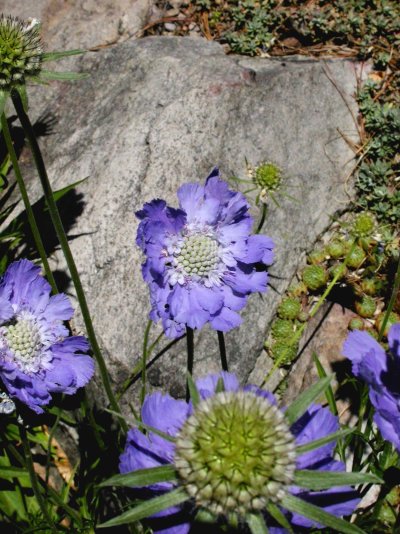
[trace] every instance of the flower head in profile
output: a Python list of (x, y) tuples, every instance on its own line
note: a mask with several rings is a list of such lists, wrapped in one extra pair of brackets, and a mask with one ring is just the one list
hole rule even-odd
[(14, 87), (25, 83), (27, 78), (40, 74), (43, 52), (39, 32), (40, 26), (36, 18), (25, 22), (16, 17), (0, 15), (0, 90), (8, 91)]
[(51, 290), (50, 286), (40, 274), (40, 268), (27, 260), (21, 260), (11, 264), (0, 281), (0, 377), (9, 396), (18, 399), (38, 414), (43, 412), (42, 407), (50, 402), (52, 393), (72, 394), (89, 381), (94, 372), (94, 361), (87, 355), (83, 354), (89, 347), (86, 338), (79, 336), (69, 336), (69, 332), (62, 322), (72, 318), (73, 310), (67, 296), (63, 294), (50, 296)]
[(273, 242), (269, 237), (261, 235), (250, 235), (253, 221), (249, 213), (249, 206), (243, 194), (230, 190), (225, 182), (220, 179), (218, 170), (214, 169), (204, 186), (193, 183), (184, 184), (178, 189), (179, 209), (167, 206), (166, 202), (158, 199), (146, 204), (136, 214), (140, 221), (136, 241), (147, 257), (142, 269), (144, 279), (149, 284), (152, 308), (150, 316), (154, 321), (161, 319), (166, 334), (170, 337), (177, 337), (183, 334), (186, 327), (201, 329), (208, 322), (214, 330), (227, 331), (242, 323), (238, 312), (245, 306), (248, 294), (267, 290), (267, 266), (273, 262)]
[(152, 483), (148, 488), (154, 494), (162, 494), (177, 486), (182, 488), (190, 502), (164, 510), (152, 517), (154, 531), (172, 534), (187, 534), (193, 519), (193, 510), (204, 510), (216, 519), (223, 517), (233, 524), (247, 521), (249, 515), (258, 514), (277, 532), (283, 532), (268, 513), (270, 504), (286, 509), (286, 519), (292, 524), (294, 529), (316, 527), (316, 521), (287, 509), (290, 505), (288, 497), (313, 504), (336, 516), (348, 515), (353, 512), (359, 500), (355, 491), (350, 486), (332, 487), (323, 491), (312, 491), (296, 485), (296, 470), (308, 470), (318, 472), (345, 472), (345, 465), (333, 459), (334, 441), (308, 451), (296, 451), (300, 447), (338, 431), (338, 420), (328, 409), (313, 404), (291, 425), (283, 412), (278, 408), (273, 395), (254, 386), (240, 387), (234, 375), (224, 372), (197, 381), (196, 386), (200, 400), (195, 405), (158, 393), (147, 396), (142, 408), (142, 421), (147, 427), (175, 437), (173, 442), (150, 430), (146, 435), (136, 428), (129, 430), (125, 450), (120, 459), (120, 472), (124, 473), (171, 464), (177, 473), (177, 481)]
[(370, 400), (375, 409), (374, 420), (383, 437), (394, 445), (400, 453), (400, 327), (400, 323), (391, 326), (388, 335), (389, 352), (386, 352), (376, 340), (366, 332), (357, 330), (350, 333), (343, 346), (343, 354), (352, 361), (353, 374), (368, 384)]

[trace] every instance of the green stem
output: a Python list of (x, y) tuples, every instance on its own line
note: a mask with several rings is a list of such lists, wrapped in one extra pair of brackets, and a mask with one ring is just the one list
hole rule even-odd
[[(193, 329), (186, 325), (187, 355), (187, 371), (192, 377), (193, 373), (194, 353), (194, 336)], [(190, 393), (189, 388), (187, 383), (186, 392), (186, 397), (187, 403), (190, 399)]]
[(386, 326), (388, 322), (397, 297), (397, 295), (400, 289), (400, 252), (399, 257), (397, 269), (396, 273), (392, 293), (388, 305), (379, 333), (378, 338), (378, 342), (382, 339)]
[(148, 351), (148, 345), (149, 335), (152, 323), (153, 321), (149, 320), (145, 330), (143, 344), (142, 361), (141, 378), (142, 380), (140, 396), (140, 405), (142, 406), (144, 402), (146, 393), (146, 367)]
[(226, 348), (225, 344), (224, 335), (222, 331), (217, 331), (218, 337), (219, 347), (221, 362), (222, 370), (228, 372), (228, 366), (226, 352)]
[[(12, 91), (11, 96), (15, 109), (31, 148), (41, 184), (43, 189), (46, 202), (54, 228), (69, 269), (83, 317), (91, 347), (99, 368), (104, 388), (113, 411), (121, 413), (119, 406), (113, 393), (107, 368), (100, 349), (95, 333), (90, 314), (81, 282), (71, 250), (68, 242), (54, 197), (41, 152), (32, 125), (28, 116), (25, 112), (20, 96), (16, 91)], [(121, 419), (121, 425), (126, 433), (128, 431), (128, 427), (124, 419)]]
[(257, 229), (255, 233), (258, 234), (260, 233), (264, 224), (266, 218), (267, 212), (267, 205), (264, 203), (262, 203), (262, 211), (261, 216)]
[(46, 253), (30, 202), (22, 175), (12, 141), (10, 132), (5, 114), (1, 114), (1, 121), (2, 129), (6, 145), (13, 167), (15, 175), (20, 191), (27, 215), (28, 221), (30, 226), (37, 250), (38, 251), (44, 268), (46, 276), (52, 288), (53, 293), (58, 293), (58, 289), (52, 272), (49, 266)]
[(29, 473), (30, 480), (33, 492), (43, 515), (50, 529), (53, 533), (57, 534), (58, 531), (52, 520), (42, 495), (41, 490), (34, 467), (33, 460), (27, 435), (27, 433), (22, 422), (19, 426), (20, 435), (23, 445), (26, 464), (27, 469)]

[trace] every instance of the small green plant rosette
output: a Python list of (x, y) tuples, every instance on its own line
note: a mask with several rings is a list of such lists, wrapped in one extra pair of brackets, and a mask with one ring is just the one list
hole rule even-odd
[(356, 237), (361, 238), (365, 238), (369, 236), (374, 232), (375, 226), (375, 221), (374, 217), (370, 214), (366, 212), (361, 212), (363, 213), (358, 214), (355, 219), (352, 226), (351, 233)]
[(375, 300), (371, 297), (365, 294), (361, 299), (356, 301), (355, 306), (356, 311), (361, 317), (366, 318), (372, 318), (376, 310), (376, 304)]
[(270, 347), (270, 354), (273, 360), (277, 362), (282, 366), (290, 365), (296, 358), (298, 353), (298, 341), (290, 342), (290, 339), (286, 340), (279, 339)]
[[(394, 312), (390, 312), (383, 334), (384, 338), (385, 336), (386, 338), (391, 327), (395, 324), (400, 323), (400, 315)], [(375, 322), (375, 326), (378, 332), (380, 332), (385, 318), (386, 313), (382, 312), (376, 317)]]
[(328, 274), (326, 270), (322, 266), (318, 265), (311, 265), (304, 268), (302, 275), (302, 280), (309, 290), (315, 291), (326, 285), (328, 278)]
[(326, 258), (326, 251), (323, 249), (316, 249), (309, 254), (307, 258), (308, 263), (313, 264), (311, 265), (316, 265), (320, 264), (324, 262)]
[(330, 257), (334, 259), (338, 259), (344, 257), (345, 255), (345, 246), (343, 242), (339, 240), (335, 239), (329, 243), (328, 244), (326, 248), (327, 253)]
[(32, 19), (25, 22), (16, 17), (1, 15), (0, 18), (0, 91), (8, 92), (14, 87), (25, 84), (26, 79), (33, 76), (37, 76), (40, 72), (42, 63), (43, 53), (40, 37), (40, 25), (36, 19)]
[(330, 267), (329, 270), (329, 275), (331, 279), (335, 278), (337, 274), (338, 276), (338, 280), (342, 279), (346, 276), (347, 272), (347, 267), (342, 263), (336, 263)]
[(277, 318), (272, 325), (271, 330), (272, 337), (275, 339), (287, 339), (293, 336), (294, 332), (294, 324), (291, 320), (283, 319)]
[(357, 317), (355, 317), (350, 320), (348, 325), (348, 329), (353, 331), (356, 330), (363, 330), (364, 328), (364, 322), (361, 318)]
[(347, 263), (346, 261), (347, 266), (353, 269), (358, 269), (366, 258), (366, 255), (364, 251), (361, 247), (357, 246), (356, 246), (352, 252), (347, 256)]
[(299, 314), (301, 310), (301, 304), (299, 300), (289, 297), (285, 297), (282, 301), (279, 306), (277, 312), (278, 316), (282, 319), (289, 320), (295, 320)]

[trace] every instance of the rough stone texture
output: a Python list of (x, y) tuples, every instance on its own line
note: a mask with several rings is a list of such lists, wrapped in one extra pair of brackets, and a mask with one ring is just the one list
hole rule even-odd
[(0, 4), (0, 12), (26, 19), (30, 17), (39, 19), (42, 24), (42, 36), (47, 50), (62, 50), (78, 48), (83, 49), (101, 46), (140, 36), (143, 28), (150, 20), (155, 4), (154, 0), (119, 0), (115, 2), (104, 0), (1, 0)]
[[(266, 331), (280, 298), (304, 256), (336, 211), (345, 207), (347, 200), (344, 185), (352, 153), (338, 131), (356, 140), (354, 118), (355, 65), (349, 61), (332, 61), (253, 59), (225, 55), (217, 43), (169, 37), (154, 37), (111, 47), (79, 59), (80, 70), (92, 73), (90, 78), (74, 84), (58, 84), (53, 87), (52, 108), (58, 119), (54, 134), (43, 140), (44, 152), (55, 189), (89, 176), (78, 189), (85, 203), (83, 211), (70, 231), (75, 237), (71, 242), (104, 353), (116, 383), (120, 384), (138, 361), (149, 308), (147, 288), (141, 279), (140, 264), (142, 260), (134, 242), (137, 225), (133, 212), (154, 197), (161, 197), (176, 206), (176, 187), (189, 180), (202, 181), (214, 165), (218, 165), (224, 177), (245, 176), (246, 160), (253, 165), (271, 159), (282, 168), (286, 177), (285, 191), (296, 200), (279, 195), (280, 208), (271, 203), (265, 227), (276, 243), (276, 263), (271, 269), (273, 289), (262, 297), (253, 294), (243, 315), (243, 327), (226, 335), (230, 368), (245, 380), (255, 365), (259, 377), (266, 373), (268, 362), (256, 361), (261, 351)], [(184, 392), (185, 342), (181, 340), (172, 351), (162, 356), (148, 373), (152, 386), (164, 386), (176, 395)], [(219, 369), (217, 334), (204, 329), (196, 338), (195, 375)], [(40, 88), (31, 101), (36, 118), (48, 109), (41, 96), (46, 89)], [(40, 192), (35, 182), (31, 182), (31, 193), (37, 197)], [(60, 269), (64, 264), (57, 253)]]

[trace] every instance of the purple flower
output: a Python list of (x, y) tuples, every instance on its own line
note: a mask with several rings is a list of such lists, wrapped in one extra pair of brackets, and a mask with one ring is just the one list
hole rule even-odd
[(244, 196), (240, 193), (229, 190), (228, 185), (220, 179), (218, 169), (213, 169), (204, 186), (189, 182), (178, 189), (179, 210), (168, 206), (165, 201), (158, 199), (144, 205), (143, 209), (135, 213), (141, 221), (138, 229), (136, 242), (146, 255), (146, 260), (142, 268), (144, 280), (149, 284), (152, 309), (150, 315), (153, 321), (162, 320), (165, 333), (170, 337), (177, 337), (183, 334), (186, 327), (201, 329), (208, 321), (214, 330), (227, 331), (242, 323), (238, 312), (245, 306), (248, 294), (267, 290), (267, 274), (265, 267), (273, 262), (273, 242), (268, 236), (250, 235), (253, 221), (248, 212), (249, 206)]
[[(217, 375), (210, 375), (196, 382), (202, 401), (195, 408), (189, 403), (158, 393), (147, 396), (142, 409), (142, 419), (145, 424), (162, 431), (173, 437), (180, 435), (179, 439), (184, 440), (184, 451), (189, 447), (186, 434), (183, 438), (180, 434), (187, 420), (199, 411), (199, 407), (223, 394), (216, 394), (215, 389), (219, 379), (223, 379), (225, 391), (239, 395), (255, 395), (249, 404), (257, 404), (256, 398), (266, 399), (269, 406), (268, 411), (275, 410), (282, 416), (282, 412), (274, 407), (276, 403), (273, 395), (254, 386), (248, 386), (241, 388), (235, 375), (223, 372)], [(152, 432), (144, 434), (134, 427), (128, 434), (125, 450), (120, 459), (120, 472), (124, 473), (173, 463), (178, 466), (178, 450), (174, 442), (166, 440)], [(299, 446), (323, 437), (339, 429), (338, 419), (327, 409), (317, 405), (311, 405), (307, 411), (290, 429), (291, 438)], [(341, 516), (352, 514), (359, 501), (356, 493), (351, 487), (337, 487), (322, 491), (310, 491), (288, 484), (288, 491), (309, 502), (315, 504), (334, 515)], [(293, 461), (296, 469), (312, 469), (324, 471), (345, 471), (345, 464), (333, 459), (335, 443), (333, 442), (299, 455)], [(180, 523), (164, 528), (161, 523), (153, 529), (157, 532), (172, 534), (188, 534), (193, 506), (184, 506), (162, 511), (162, 516), (169, 518), (181, 511)], [(317, 525), (303, 516), (284, 512), (297, 531), (309, 530)], [(155, 494), (159, 494), (174, 488), (174, 483), (161, 482), (148, 487)], [(277, 533), (286, 531), (274, 525), (273, 519), (266, 515), (267, 524)], [(279, 459), (286, 454), (283, 442), (279, 439)], [(224, 422), (218, 419), (222, 429), (217, 441), (224, 441)], [(202, 424), (206, 438), (214, 432)], [(274, 446), (275, 436), (267, 447)], [(273, 487), (276, 492), (277, 486), (275, 481)], [(239, 444), (244, 436), (239, 436)]]
[(343, 354), (352, 361), (352, 370), (355, 376), (365, 381), (369, 387), (369, 395), (371, 402), (375, 409), (374, 420), (383, 437), (394, 445), (400, 453), (400, 328), (400, 323), (392, 326), (389, 331), (388, 336), (389, 351), (386, 353), (380, 344), (366, 332), (356, 330), (349, 334), (344, 344)]
[(88, 356), (81, 353), (89, 349), (87, 340), (81, 336), (71, 336), (62, 322), (71, 319), (73, 311), (67, 296), (63, 294), (50, 296), (51, 290), (50, 286), (40, 274), (40, 269), (27, 259), (10, 264), (0, 283), (0, 377), (9, 395), (20, 400), (37, 413), (43, 413), (42, 406), (49, 403), (53, 392), (72, 394), (89, 381), (94, 372), (94, 361)]

